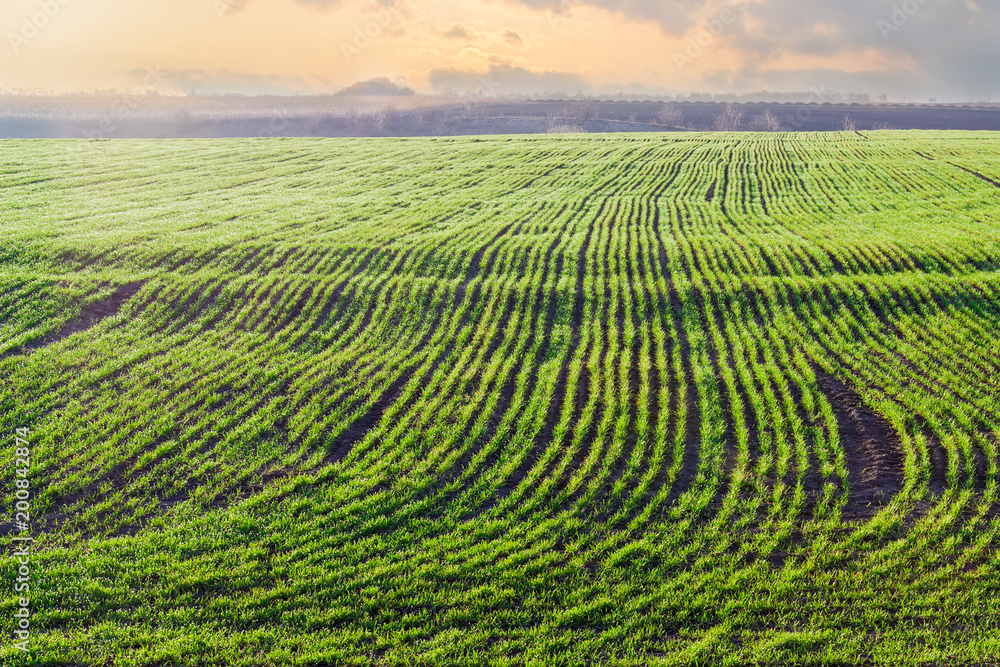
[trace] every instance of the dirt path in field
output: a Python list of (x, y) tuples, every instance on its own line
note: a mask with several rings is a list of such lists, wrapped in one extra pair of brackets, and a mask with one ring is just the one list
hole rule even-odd
[(26, 346), (29, 349), (50, 345), (79, 332), (87, 330), (100, 323), (103, 319), (116, 315), (124, 304), (129, 300), (145, 285), (146, 281), (139, 281), (119, 286), (113, 294), (107, 298), (83, 307), (78, 318), (66, 323), (59, 332), (46, 338)]
[(904, 458), (900, 438), (888, 421), (865, 406), (857, 393), (842, 382), (816, 368), (816, 374), (819, 387), (830, 401), (836, 418), (841, 442), (845, 452), (850, 486), (848, 502), (843, 511), (844, 519), (859, 519), (874, 516), (902, 487), (904, 476)]
[(78, 317), (66, 323), (59, 331), (0, 355), (0, 359), (28, 352), (51, 345), (77, 333), (90, 329), (104, 319), (116, 315), (124, 304), (136, 294), (148, 281), (138, 281), (119, 286), (114, 293), (105, 299), (86, 305), (82, 309)]

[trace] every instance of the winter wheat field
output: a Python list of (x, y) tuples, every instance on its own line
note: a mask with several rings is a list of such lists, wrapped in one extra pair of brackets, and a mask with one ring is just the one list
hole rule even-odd
[(39, 141), (0, 142), (0, 471), (7, 553), (0, 564), (4, 665), (634, 665), (753, 664), (864, 665), (996, 664), (1000, 659), (1000, 399), (1000, 134), (971, 132), (860, 132), (850, 133), (563, 135), (476, 138)]

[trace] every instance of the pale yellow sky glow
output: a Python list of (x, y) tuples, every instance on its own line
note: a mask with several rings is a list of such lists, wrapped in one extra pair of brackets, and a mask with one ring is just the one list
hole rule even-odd
[[(784, 0), (685, 0), (657, 3), (634, 0), (405, 0), (387, 9), (382, 3), (363, 0), (7, 0), (0, 7), (5, 44), (0, 45), (0, 80), (9, 87), (60, 91), (135, 86), (146, 69), (163, 72), (160, 92), (332, 92), (360, 80), (384, 75), (423, 92), (481, 78), (498, 94), (521, 92), (516, 87), (585, 88), (589, 91), (713, 91), (769, 89), (803, 90), (827, 86), (863, 90), (920, 80), (921, 64), (909, 45), (918, 37), (920, 14), (887, 32), (878, 22), (891, 17), (891, 8), (874, 7), (863, 20), (846, 10), (841, 14), (818, 6), (813, 16)], [(490, 75), (499, 69), (506, 71), (504, 78)], [(973, 6), (980, 22), (984, 8)]]

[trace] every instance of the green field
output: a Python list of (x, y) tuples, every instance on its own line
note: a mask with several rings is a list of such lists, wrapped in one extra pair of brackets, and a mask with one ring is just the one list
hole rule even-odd
[[(811, 134), (694, 134), (347, 140), (9, 141), (0, 143), (0, 400), (4, 549), (0, 621), (3, 664), (87, 665), (648, 664), (955, 664), (1000, 662), (1000, 399), (1000, 135), (992, 133), (883, 132)], [(11, 555), (18, 429), (29, 429), (31, 653), (13, 648), (18, 563)]]

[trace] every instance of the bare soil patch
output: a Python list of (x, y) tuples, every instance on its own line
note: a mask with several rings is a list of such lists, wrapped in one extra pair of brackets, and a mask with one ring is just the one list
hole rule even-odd
[(860, 396), (852, 389), (836, 378), (816, 367), (818, 385), (830, 401), (836, 418), (841, 441), (846, 454), (848, 472), (849, 498), (844, 511), (844, 518), (865, 518), (875, 515), (902, 487), (904, 476), (904, 457), (900, 438), (887, 420), (865, 406)]

